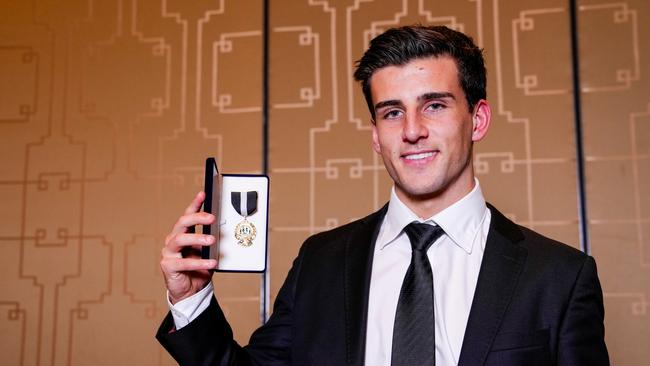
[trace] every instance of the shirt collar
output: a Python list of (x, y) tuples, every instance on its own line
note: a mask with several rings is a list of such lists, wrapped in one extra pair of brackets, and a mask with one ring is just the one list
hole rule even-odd
[(435, 215), (425, 220), (421, 219), (406, 206), (397, 196), (393, 186), (388, 208), (385, 218), (382, 233), (378, 243), (380, 250), (395, 241), (399, 236), (405, 226), (414, 221), (436, 224), (440, 226), (451, 240), (469, 254), (472, 252), (474, 239), (479, 232), (488, 210), (478, 181), (475, 177), (475, 187), (464, 197)]

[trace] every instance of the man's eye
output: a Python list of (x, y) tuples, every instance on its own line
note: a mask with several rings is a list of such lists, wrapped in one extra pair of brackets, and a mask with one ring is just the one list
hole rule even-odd
[(445, 106), (444, 104), (440, 103), (431, 103), (427, 108), (431, 110), (439, 110), (444, 108)]
[(399, 117), (401, 114), (402, 113), (398, 110), (391, 110), (383, 114), (385, 119), (390, 119)]

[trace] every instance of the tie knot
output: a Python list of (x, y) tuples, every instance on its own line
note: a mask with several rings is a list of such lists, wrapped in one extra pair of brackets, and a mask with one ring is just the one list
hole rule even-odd
[(411, 242), (412, 250), (422, 251), (426, 252), (431, 245), (445, 232), (440, 226), (435, 226), (427, 224), (414, 222), (407, 225), (404, 230)]

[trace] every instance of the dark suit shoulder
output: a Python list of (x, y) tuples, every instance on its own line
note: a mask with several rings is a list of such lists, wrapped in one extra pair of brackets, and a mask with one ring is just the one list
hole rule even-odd
[[(481, 331), (481, 325), (490, 320), (485, 316), (486, 308), (510, 295), (505, 313), (494, 341), (492, 352), (488, 353), (486, 365), (498, 365), (511, 364), (503, 360), (531, 360), (551, 356), (544, 363), (563, 365), (606, 365), (607, 355), (603, 340), (603, 318), (602, 295), (593, 258), (575, 248), (516, 224), (490, 206), (492, 219), (482, 267), (483, 282), (479, 279), (472, 309), (480, 309), (468, 324)], [(481, 345), (480, 341), (476, 337), (466, 343), (470, 350)], [(524, 345), (520, 342), (527, 339), (531, 342)]]
[(491, 230), (494, 230), (514, 244), (521, 246), (529, 252), (527, 253), (543, 257), (553, 257), (584, 261), (587, 256), (585, 253), (569, 245), (547, 237), (526, 227), (516, 224), (500, 212), (493, 206), (488, 204), (492, 214)]
[(579, 274), (586, 262), (593, 259), (583, 252), (569, 245), (547, 237), (537, 232), (513, 222), (507, 218), (491, 205), (492, 221), (491, 227), (514, 245), (526, 252), (525, 259), (525, 272), (537, 274), (528, 278), (544, 279), (575, 278)]
[(519, 228), (524, 236), (523, 245), (533, 251), (544, 253), (548, 255), (560, 257), (572, 258), (576, 260), (584, 260), (587, 255), (585, 253), (574, 247), (556, 240), (547, 237), (537, 232), (525, 227), (518, 225)]

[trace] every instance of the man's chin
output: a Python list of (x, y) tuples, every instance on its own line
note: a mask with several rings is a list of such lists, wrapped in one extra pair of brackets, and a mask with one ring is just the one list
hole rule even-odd
[(417, 187), (409, 186), (405, 187), (400, 187), (401, 193), (410, 199), (415, 201), (428, 200), (433, 199), (440, 196), (444, 190), (437, 186), (425, 186)]

